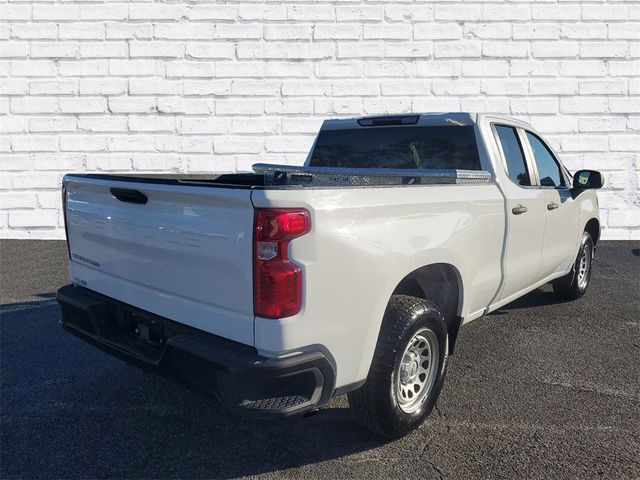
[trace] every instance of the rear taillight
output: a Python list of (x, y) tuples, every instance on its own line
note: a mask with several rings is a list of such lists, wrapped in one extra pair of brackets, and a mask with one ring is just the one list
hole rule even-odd
[(71, 260), (71, 255), (69, 241), (68, 227), (67, 216), (67, 191), (66, 186), (64, 183), (62, 186), (62, 204), (63, 216), (65, 232), (65, 236), (69, 258)]
[(271, 318), (285, 318), (296, 314), (301, 310), (302, 296), (302, 272), (299, 266), (291, 262), (288, 256), (288, 246), (290, 241), (309, 232), (311, 227), (309, 212), (304, 209), (256, 209), (254, 221), (254, 312), (256, 316)]

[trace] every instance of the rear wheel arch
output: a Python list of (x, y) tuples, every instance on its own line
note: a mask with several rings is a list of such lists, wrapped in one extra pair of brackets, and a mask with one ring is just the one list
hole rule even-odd
[(427, 300), (438, 306), (445, 319), (449, 340), (449, 354), (453, 353), (456, 339), (462, 323), (461, 315), (464, 295), (462, 279), (460, 272), (455, 266), (449, 263), (435, 263), (420, 267), (404, 277), (395, 288), (392, 295), (407, 295)]

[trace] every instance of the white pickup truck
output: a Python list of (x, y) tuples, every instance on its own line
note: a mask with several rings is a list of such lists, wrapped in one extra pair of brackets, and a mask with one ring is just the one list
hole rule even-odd
[(389, 116), (325, 121), (303, 167), (256, 165), (253, 173), (212, 176), (66, 175), (62, 187), (70, 261), (70, 283), (56, 294), (63, 311), (61, 323), (69, 332), (122, 359), (213, 394), (231, 410), (260, 417), (292, 415), (312, 411), (335, 396), (347, 393), (355, 418), (368, 429), (393, 439), (418, 427), (434, 407), (444, 380), (447, 360), (462, 325), (495, 310), (549, 281), (563, 298), (576, 299), (586, 291), (600, 228), (596, 190), (603, 185), (600, 172), (582, 169), (571, 176), (545, 141), (529, 125), (513, 119), (474, 114), (454, 113)]

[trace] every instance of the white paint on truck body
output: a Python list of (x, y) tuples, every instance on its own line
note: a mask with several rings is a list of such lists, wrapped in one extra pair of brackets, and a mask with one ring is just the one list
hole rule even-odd
[(483, 311), (495, 294), (501, 278), (500, 264), (504, 223), (503, 199), (497, 187), (490, 185), (409, 187), (320, 190), (256, 190), (252, 196), (256, 207), (278, 207), (301, 206), (311, 211), (312, 227), (311, 233), (295, 240), (290, 245), (291, 257), (302, 267), (304, 276), (304, 303), (301, 312), (296, 316), (279, 320), (255, 318), (256, 346), (261, 353), (269, 354), (317, 343), (325, 345), (335, 358), (338, 366), (337, 385), (349, 384), (366, 377), (372, 357), (385, 308), (393, 291), (405, 276), (420, 267), (436, 263), (448, 263), (457, 269), (464, 285), (464, 302), (460, 313), (464, 316)]

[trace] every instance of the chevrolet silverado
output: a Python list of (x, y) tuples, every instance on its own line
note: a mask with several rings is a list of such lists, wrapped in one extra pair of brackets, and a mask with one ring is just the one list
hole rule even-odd
[(495, 310), (548, 282), (562, 299), (577, 299), (586, 292), (600, 229), (596, 191), (603, 183), (598, 171), (581, 170), (571, 175), (545, 140), (530, 125), (514, 119), (467, 113), (439, 113), (357, 118), (324, 121), (304, 166), (256, 164), (253, 172), (218, 175), (127, 175), (69, 174), (63, 180), (63, 204), (69, 255), (70, 284), (56, 294), (62, 309), (62, 326), (82, 339), (130, 363), (210, 393), (230, 410), (259, 417), (285, 416), (313, 411), (334, 397), (346, 393), (355, 418), (369, 430), (394, 439), (418, 427), (434, 407), (443, 384), (447, 363), (462, 325)]

